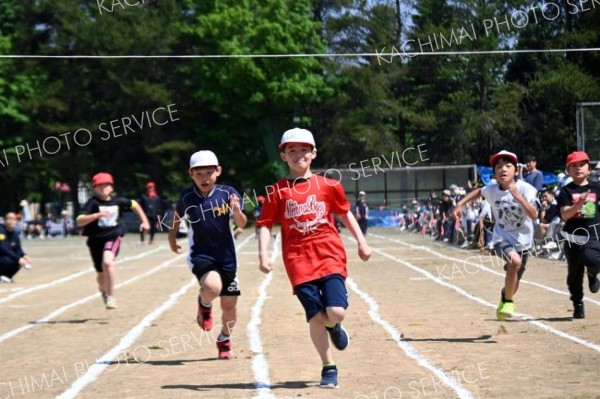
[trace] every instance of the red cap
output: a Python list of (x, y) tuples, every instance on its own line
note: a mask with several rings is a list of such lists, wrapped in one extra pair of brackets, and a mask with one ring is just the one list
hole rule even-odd
[(570, 164), (585, 161), (589, 163), (590, 161), (589, 157), (587, 153), (583, 151), (574, 151), (567, 156), (566, 163), (567, 168)]
[(491, 157), (490, 158), (490, 165), (495, 168), (495, 165), (498, 159), (504, 157), (511, 159), (514, 163), (516, 165), (518, 164), (518, 160), (516, 155), (514, 153), (504, 150), (502, 150), (496, 154)]
[(93, 176), (92, 181), (93, 186), (95, 186), (108, 183), (109, 184), (113, 184), (113, 178), (109, 173), (101, 172)]
[(261, 195), (262, 196), (258, 196), (257, 198), (257, 202), (263, 202), (265, 201), (265, 197)]
[(155, 183), (151, 181), (146, 184), (146, 188), (155, 188)]

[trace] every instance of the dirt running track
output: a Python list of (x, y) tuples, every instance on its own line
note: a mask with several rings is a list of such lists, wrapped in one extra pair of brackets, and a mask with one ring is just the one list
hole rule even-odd
[(516, 299), (517, 310), (523, 314), (517, 321), (501, 322), (495, 320), (495, 309), (504, 275), (498, 259), (437, 243), (418, 235), (374, 228), (367, 237), (375, 253), (369, 263), (360, 262), (352, 239), (343, 231), (349, 257), (349, 308), (345, 324), (352, 339), (348, 350), (335, 353), (341, 386), (336, 390), (319, 389), (320, 364), (309, 338), (301, 306), (292, 294), (280, 257), (276, 252), (276, 271), (268, 277), (258, 271), (257, 242), (248, 229), (238, 240), (242, 294), (238, 308), (238, 322), (234, 335), (234, 360), (215, 361), (217, 328), (211, 333), (202, 332), (195, 323), (197, 286), (182, 257), (169, 252), (164, 235), (159, 236), (159, 246), (138, 246), (134, 235), (127, 236), (118, 259), (118, 310), (106, 311), (96, 288), (94, 274), (83, 239), (78, 237), (62, 240), (24, 241), (25, 250), (35, 259), (34, 269), (18, 273), (13, 284), (0, 284), (0, 399), (19, 398), (301, 398), (348, 399), (449, 398), (600, 398), (600, 295), (590, 295), (585, 283), (587, 319), (574, 321), (565, 283), (566, 269), (562, 262), (532, 258)]

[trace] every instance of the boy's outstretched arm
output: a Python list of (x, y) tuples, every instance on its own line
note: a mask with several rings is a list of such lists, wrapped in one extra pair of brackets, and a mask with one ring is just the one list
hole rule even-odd
[(173, 221), (171, 226), (168, 232), (168, 242), (171, 250), (175, 253), (182, 253), (183, 251), (181, 247), (177, 242), (177, 233), (179, 230), (181, 220), (179, 216), (175, 210), (173, 217)]
[(469, 193), (464, 197), (457, 203), (456, 204), (452, 213), (453, 217), (456, 219), (460, 219), (462, 216), (462, 209), (461, 209), (463, 205), (476, 199), (480, 197), (481, 195), (481, 188), (476, 188)]
[(76, 219), (76, 223), (78, 227), (83, 227), (105, 216), (110, 216), (110, 212), (106, 211), (99, 211), (99, 212), (91, 214), (82, 214), (78, 215)]
[(259, 268), (263, 273), (267, 274), (273, 270), (273, 266), (270, 260), (268, 248), (270, 243), (271, 237), (271, 229), (266, 227), (260, 227), (258, 232), (259, 248)]
[(338, 214), (338, 215), (343, 223), (357, 241), (358, 245), (358, 254), (362, 261), (366, 261), (370, 258), (371, 254), (371, 249), (367, 243), (365, 238), (361, 231), (356, 219), (350, 210), (345, 214)]
[(131, 206), (132, 211), (136, 214), (141, 221), (140, 229), (144, 231), (146, 231), (150, 230), (150, 227), (149, 222), (146, 215), (141, 206), (137, 201), (132, 201), (132, 208)]

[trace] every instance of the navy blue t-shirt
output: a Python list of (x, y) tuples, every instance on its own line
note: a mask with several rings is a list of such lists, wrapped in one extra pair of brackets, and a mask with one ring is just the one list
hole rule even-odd
[(237, 195), (240, 200), (240, 204), (243, 211), (243, 197), (231, 186), (216, 184), (208, 196), (204, 198), (195, 185), (183, 191), (177, 204), (177, 212), (180, 218), (185, 219), (189, 226), (190, 260), (193, 265), (200, 259), (205, 259), (221, 264), (223, 271), (235, 272), (237, 268), (237, 261), (235, 249), (235, 242), (230, 222), (230, 212), (229, 199), (230, 195)]
[(19, 259), (25, 255), (21, 246), (19, 235), (16, 231), (9, 231), (4, 224), (0, 224), (0, 264), (5, 264), (10, 265), (18, 263)]

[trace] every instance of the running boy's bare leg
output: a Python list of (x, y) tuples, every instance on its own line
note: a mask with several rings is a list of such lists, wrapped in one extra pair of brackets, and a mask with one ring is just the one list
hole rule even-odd
[(105, 282), (104, 273), (100, 272), (98, 272), (97, 271), (96, 278), (98, 285), (99, 291), (105, 295), (106, 295), (106, 286)]
[(211, 330), (213, 326), (212, 309), (212, 301), (220, 295), (222, 288), (222, 281), (218, 272), (214, 271), (209, 271), (200, 277), (200, 287), (197, 320), (199, 325), (203, 330), (207, 331)]
[(236, 312), (237, 296), (221, 296), (222, 320), (222, 324), (223, 324), (221, 332), (222, 334), (227, 336), (231, 336), (235, 326), (236, 318)]
[(110, 251), (103, 251), (103, 258), (102, 265), (104, 281), (104, 285), (105, 293), (109, 296), (114, 296), (114, 285), (116, 276), (116, 272), (114, 263), (115, 257), (114, 253)]
[(330, 350), (329, 337), (325, 326), (326, 320), (326, 316), (324, 312), (319, 312), (309, 320), (309, 326), (311, 339), (321, 359), (323, 364), (332, 364), (334, 361)]
[(518, 273), (521, 267), (521, 258), (515, 250), (509, 253), (510, 258), (507, 264), (507, 269), (505, 279), (505, 299), (512, 300), (514, 294), (517, 292), (519, 285)]
[(205, 305), (210, 305), (214, 299), (215, 299), (220, 295), (222, 288), (222, 283), (221, 278), (218, 272), (214, 271), (209, 271), (202, 276), (200, 280), (200, 297), (202, 301)]
[(338, 306), (331, 306), (326, 308), (326, 323), (331, 327), (335, 325), (336, 324), (340, 323), (344, 320), (346, 309), (342, 307)]

